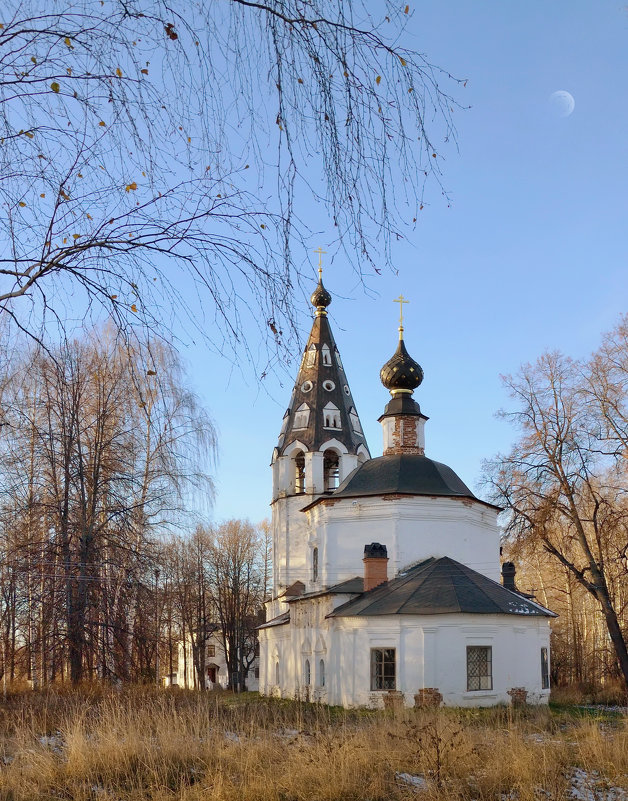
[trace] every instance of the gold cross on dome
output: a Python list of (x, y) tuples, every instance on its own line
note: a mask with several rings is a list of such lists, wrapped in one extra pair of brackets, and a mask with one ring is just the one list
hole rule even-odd
[(315, 250), (313, 252), (318, 254), (319, 256), (319, 262), (318, 266), (319, 278), (320, 280), (322, 277), (322, 255), (327, 253), (325, 250), (324, 252), (320, 246)]
[(403, 304), (408, 304), (410, 301), (404, 299), (403, 295), (402, 294), (397, 298), (392, 301), (400, 304), (400, 313), (399, 324), (402, 329), (403, 326)]

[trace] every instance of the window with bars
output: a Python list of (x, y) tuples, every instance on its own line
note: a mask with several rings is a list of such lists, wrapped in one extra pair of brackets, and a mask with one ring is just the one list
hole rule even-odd
[(467, 646), (467, 691), (486, 690), (492, 690), (493, 686), (492, 679), (492, 647), (488, 646)]
[(542, 689), (549, 689), (550, 685), (549, 668), (548, 651), (548, 647), (541, 647), (541, 683)]
[(209, 644), (207, 647), (207, 656), (210, 657), (215, 657), (216, 655), (216, 646), (213, 644)]
[(371, 651), (371, 691), (386, 690), (396, 690), (396, 649), (392, 648), (373, 648)]

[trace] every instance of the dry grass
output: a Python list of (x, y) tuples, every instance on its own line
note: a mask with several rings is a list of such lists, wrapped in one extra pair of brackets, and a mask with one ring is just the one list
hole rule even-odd
[[(514, 713), (511, 709), (425, 712), (406, 710), (393, 716), (382, 713), (340, 710), (257, 698), (137, 689), (119, 691), (87, 688), (73, 693), (50, 692), (13, 695), (0, 709), (0, 799), (24, 801), (62, 798), (99, 801), (173, 801), (400, 801), (404, 799), (476, 799), (538, 801), (541, 788), (545, 798), (562, 799), (570, 786), (570, 774), (574, 767), (597, 772), (616, 787), (628, 786), (628, 736), (624, 719), (577, 718), (569, 713), (536, 708)], [(413, 785), (410, 776), (425, 778), (423, 789)]]

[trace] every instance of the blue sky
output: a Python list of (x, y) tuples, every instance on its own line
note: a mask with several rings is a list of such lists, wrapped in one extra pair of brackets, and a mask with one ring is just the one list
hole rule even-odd
[[(510, 447), (514, 432), (494, 414), (509, 403), (498, 378), (549, 349), (559, 349), (574, 357), (586, 357), (626, 309), (627, 270), (628, 100), (628, 7), (613, 2), (532, 0), (526, 3), (453, 1), (412, 4), (406, 43), (468, 83), (455, 97), (472, 108), (455, 113), (459, 147), (444, 148), (443, 183), (453, 199), (450, 208), (433, 187), (418, 224), (392, 252), (398, 274), (367, 275), (364, 287), (343, 264), (341, 255), (325, 265), (324, 282), (334, 297), (329, 316), (373, 456), (381, 453), (381, 431), (377, 420), (389, 396), (379, 382), (379, 369), (396, 348), (398, 306), (391, 301), (402, 292), (411, 302), (405, 311), (407, 348), (425, 370), (425, 380), (414, 396), (430, 419), (426, 427), (426, 455), (450, 465), (471, 486), (477, 488), (482, 460)], [(213, 417), (220, 437), (213, 519), (248, 518), (255, 522), (269, 515), (271, 477), (268, 465), (290, 394), (303, 342), (294, 344), (294, 362), (260, 382), (250, 366), (238, 367), (198, 346), (181, 349), (194, 387)], [(556, 90), (566, 90), (576, 99), (571, 116), (561, 118), (548, 98)], [(302, 311), (304, 337), (312, 324), (305, 305)], [(331, 237), (322, 229), (319, 244), (328, 251)], [(312, 254), (312, 289), (315, 282), (316, 255)]]

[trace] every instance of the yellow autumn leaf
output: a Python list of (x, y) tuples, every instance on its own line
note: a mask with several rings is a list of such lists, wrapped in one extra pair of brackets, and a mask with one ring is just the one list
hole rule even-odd
[(408, 14), (409, 12), (409, 5), (406, 5), (404, 11), (405, 14)]
[(66, 244), (67, 242), (67, 237), (64, 237), (63, 240), (63, 244)]
[(31, 62), (35, 64), (37, 64), (37, 60), (36, 57), (32, 56), (31, 58)]
[(131, 305), (131, 309), (133, 312), (137, 312), (137, 308), (135, 304), (133, 304)]
[(19, 206), (23, 208), (26, 207), (26, 203), (25, 203), (21, 201), (19, 202)]
[(65, 37), (64, 42), (66, 45), (66, 46), (71, 48), (72, 47), (71, 40), (68, 38), (70, 37)]
[(83, 175), (80, 173), (78, 173), (77, 176), (79, 178), (83, 178)]
[(147, 75), (149, 74), (148, 69), (143, 68), (143, 69), (140, 70), (141, 74)]
[(58, 82), (52, 82), (50, 86), (51, 90), (55, 93), (59, 93), (60, 89), (60, 86)]
[(116, 75), (121, 78), (123, 74), (120, 68), (117, 68), (116, 71)]
[(188, 136), (187, 139), (188, 143), (191, 143), (191, 137)]
[(81, 235), (77, 234), (72, 234), (73, 238), (75, 241), (79, 238), (80, 238)]
[(400, 61), (402, 66), (406, 66), (406, 60), (402, 57), (400, 57)]
[(92, 216), (88, 213), (86, 213), (86, 215), (87, 219), (92, 220), (93, 220)]
[(118, 296), (116, 295), (112, 295), (109, 297), (113, 300), (117, 299)]
[(128, 192), (137, 190), (137, 182), (133, 182), (125, 186), (125, 191)]
[(31, 132), (26, 130), (25, 135), (26, 136), (31, 139), (34, 138), (34, 134)]
[(45, 193), (41, 193), (40, 196), (41, 198), (45, 198), (46, 194), (45, 196)]
[(97, 124), (102, 127), (106, 127), (106, 123), (103, 121), (101, 121)]
[(376, 78), (376, 83), (378, 86), (381, 82), (381, 77), (379, 74)]

